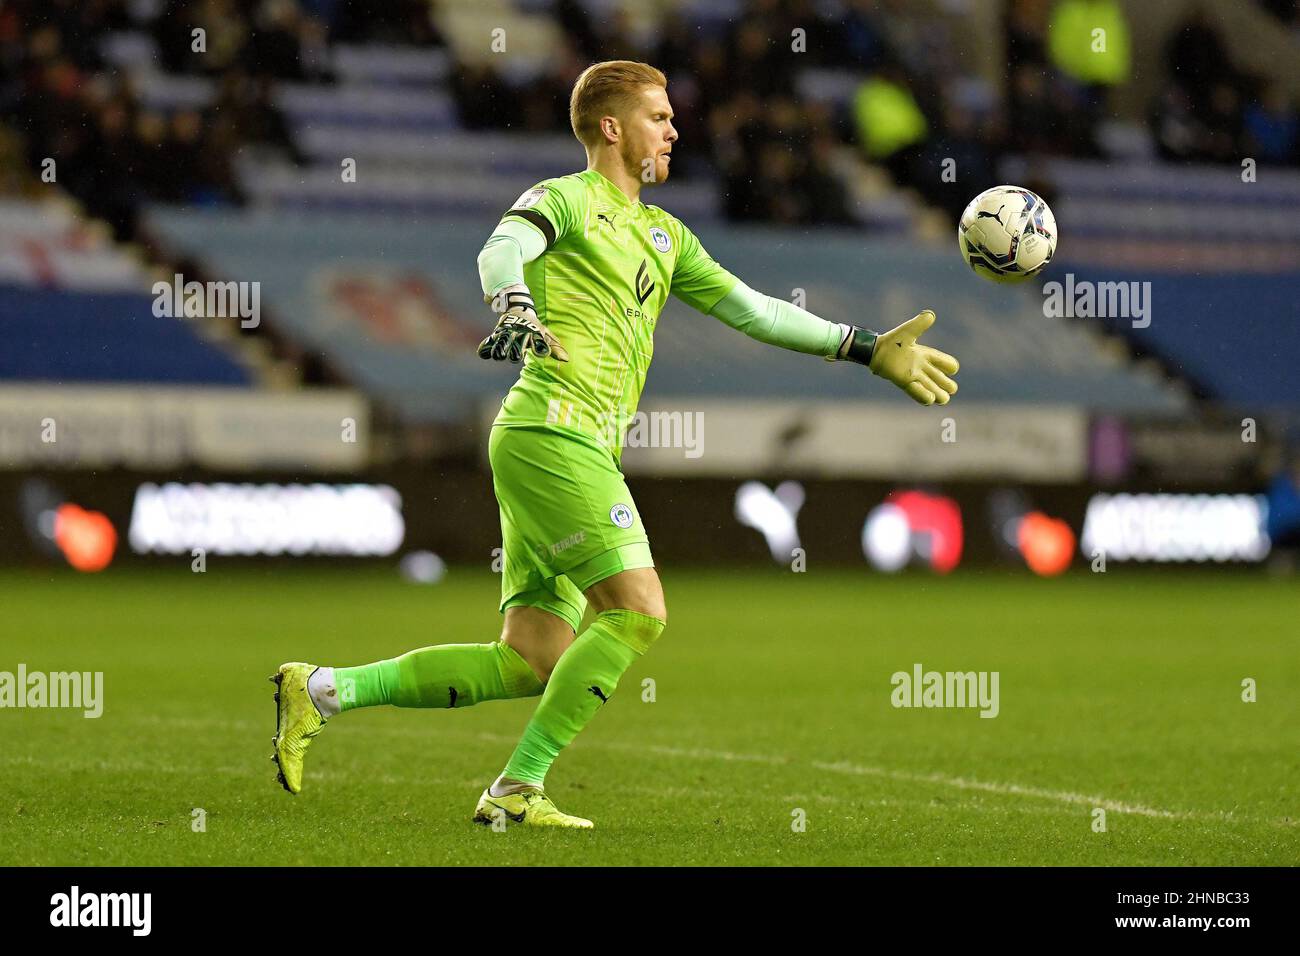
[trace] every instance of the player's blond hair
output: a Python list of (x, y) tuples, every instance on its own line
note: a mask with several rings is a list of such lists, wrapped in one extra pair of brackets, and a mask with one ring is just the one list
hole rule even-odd
[(571, 94), (570, 119), (575, 136), (588, 148), (598, 143), (600, 119), (604, 116), (617, 114), (628, 106), (637, 93), (649, 86), (666, 88), (666, 77), (660, 70), (646, 63), (626, 60), (615, 60), (596, 63), (585, 69), (576, 81)]

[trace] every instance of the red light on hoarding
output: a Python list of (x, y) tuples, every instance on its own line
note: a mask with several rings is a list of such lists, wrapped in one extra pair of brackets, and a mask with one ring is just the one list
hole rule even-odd
[(97, 572), (108, 566), (114, 556), (117, 540), (117, 534), (110, 520), (103, 513), (88, 511), (70, 502), (59, 506), (55, 515), (54, 540), (72, 567), (83, 572)]
[(958, 565), (962, 554), (963, 540), (960, 508), (953, 499), (917, 491), (893, 492), (886, 500), (899, 508), (905, 514), (914, 539), (921, 538), (927, 545), (925, 552), (932, 568), (940, 573), (948, 573)]
[(1017, 544), (1028, 566), (1034, 573), (1044, 576), (1059, 575), (1068, 569), (1073, 556), (1075, 537), (1073, 531), (1064, 520), (1052, 518), (1041, 512), (1030, 512), (1022, 517), (1017, 528)]

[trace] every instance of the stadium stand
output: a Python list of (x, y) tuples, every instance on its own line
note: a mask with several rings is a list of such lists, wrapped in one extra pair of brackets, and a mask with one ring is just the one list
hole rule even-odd
[(68, 203), (0, 199), (0, 332), (8, 346), (0, 352), (0, 378), (24, 381), (198, 384), (248, 386), (253, 374), (222, 348), (208, 341), (193, 322), (154, 314), (151, 275), (134, 254), (113, 243), (105, 228), (83, 220)]
[[(1098, 408), (1183, 408), (1186, 391), (1157, 379), (1080, 323), (1044, 317), (1031, 295), (994, 311), (993, 292), (962, 274), (951, 246), (950, 220), (993, 171), (1043, 192), (1068, 228), (1057, 258), (1064, 269), (1244, 270), (1272, 277), (1297, 268), (1297, 178), (1274, 169), (1244, 189), (1235, 166), (1205, 165), (1256, 147), (1273, 164), (1293, 163), (1295, 114), (1286, 83), (1252, 65), (1229, 71), (1231, 97), (1187, 79), (1196, 35), (1239, 57), (1231, 27), (1184, 4), (1165, 20), (1159, 70), (1144, 76), (1148, 114), (1119, 116), (1107, 104), (1106, 89), (1130, 67), (1119, 53), (1096, 77), (1061, 59), (1057, 41), (1077, 4), (1021, 0), (969, 7), (941, 3), (696, 0), (654, 6), (610, 0), (394, 0), (379, 13), (347, 0), (157, 0), (141, 3), (20, 0), (0, 10), (0, 72), (5, 116), (25, 138), (28, 167), (54, 156), (63, 188), (124, 240), (142, 239), (225, 278), (262, 281), (279, 356), (341, 372), (413, 421), (445, 420), (503, 385), (471, 355), (484, 321), (472, 271), (476, 244), (507, 201), (537, 180), (581, 166), (581, 151), (566, 131), (567, 90), (575, 74), (592, 59), (623, 55), (651, 59), (667, 71), (683, 137), (672, 185), (650, 197), (698, 228), (714, 254), (773, 295), (804, 288), (814, 310), (852, 309), (847, 290), (879, 298), (888, 313), (923, 297), (941, 312), (955, 343), (978, 352), (981, 332), (1016, 328), (1043, 366), (989, 354), (987, 371), (964, 371), (964, 382), (995, 399), (1080, 401)], [(764, 355), (715, 377), (706, 370), (732, 342), (717, 324), (683, 321), (670, 309), (650, 388), (744, 393), (756, 383), (804, 395), (815, 386), (783, 358)], [(1241, 393), (1186, 358), (1214, 317), (1205, 301), (1179, 296), (1180, 320), (1159, 319), (1141, 339), (1111, 324), (1175, 374), (1184, 369), (1202, 395)], [(1170, 152), (1168, 91), (1217, 106), (1231, 135)], [(125, 255), (104, 238), (96, 262), (113, 288), (143, 288), (118, 262)], [(880, 140), (876, 128), (898, 104), (922, 117), (918, 135)], [(955, 38), (972, 29), (987, 37), (989, 54), (969, 62), (951, 56)], [(1147, 12), (1125, 3), (1098, 0), (1118, 37)], [(0, 275), (29, 268), (27, 252), (0, 245)], [(61, 277), (92, 268), (65, 249), (52, 260)], [(1114, 157), (1168, 156), (1164, 168), (1117, 166)], [(208, 49), (196, 54), (184, 23), (208, 29)], [(951, 183), (937, 173), (948, 157), (962, 173)], [(889, 96), (863, 96), (871, 82)], [(803, 239), (818, 226), (815, 249)]]
[(153, 298), (138, 293), (66, 291), (0, 285), (0, 332), (8, 346), (0, 352), (0, 378), (24, 381), (139, 383), (248, 386), (250, 374), (224, 352), (199, 338), (190, 324), (175, 319), (154, 317), (151, 312)]
[[(1036, 167), (1060, 187), (1053, 209), (1071, 227), (1068, 247), (1071, 260), (1130, 269), (1264, 273), (1300, 270), (1300, 171), (1270, 170), (1263, 181), (1243, 183), (1239, 169), (1200, 165), (1101, 162), (1051, 158)], [(1031, 164), (1022, 157), (1009, 157), (1001, 169), (1010, 182), (1027, 175)]]
[(114, 243), (107, 229), (78, 215), (73, 205), (65, 202), (37, 202), (20, 199), (0, 199), (0, 282), (76, 289), (91, 288), (106, 291), (138, 291), (144, 286), (147, 276), (138, 259)]
[[(287, 329), (314, 349), (322, 349), (352, 379), (413, 422), (462, 419), (479, 402), (505, 392), (510, 373), (478, 359), (473, 348), (483, 330), (481, 295), (475, 280), (474, 260), (485, 226), (481, 219), (408, 220), (352, 215), (205, 212), (157, 209), (148, 223), (169, 245), (204, 257), (221, 276), (260, 281)], [(808, 307), (826, 315), (850, 315), (867, 300), (883, 314), (900, 314), (922, 299), (944, 317), (946, 342), (967, 356), (963, 385), (989, 400), (1082, 404), (1116, 410), (1174, 411), (1186, 406), (1180, 392), (1098, 342), (1084, 324), (1046, 318), (1036, 290), (1005, 290), (974, 279), (957, 256), (863, 240), (855, 234), (819, 232), (815, 244), (798, 235), (732, 226), (699, 230), (709, 253), (763, 291), (788, 297), (803, 289)], [(865, 398), (861, 376), (829, 374), (823, 363), (765, 348), (671, 300), (661, 321), (647, 396), (784, 394), (792, 397)], [(872, 392), (871, 398), (907, 400)]]
[(1193, 385), (1197, 394), (1230, 408), (1250, 410), (1269, 409), (1281, 420), (1289, 419), (1293, 428), (1300, 426), (1300, 380), (1293, 371), (1295, 356), (1300, 353), (1300, 330), (1295, 321), (1296, 271), (1267, 275), (1241, 274), (1211, 270), (1196, 274), (1084, 269), (1078, 270), (1078, 281), (1111, 282), (1149, 282), (1155, 317), (1147, 328), (1135, 328), (1127, 321), (1101, 317), (1103, 323), (1132, 340), (1142, 352), (1158, 357)]

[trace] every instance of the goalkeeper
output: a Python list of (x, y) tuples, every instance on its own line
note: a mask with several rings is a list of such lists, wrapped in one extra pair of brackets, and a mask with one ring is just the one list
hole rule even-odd
[[(503, 553), (501, 640), (492, 643), (442, 644), (357, 668), (285, 664), (272, 679), (280, 685), (275, 753), (283, 786), (294, 794), (302, 787), (303, 755), (326, 721), (342, 711), (367, 706), (464, 707), (494, 699), (541, 697), (501, 775), (481, 794), (473, 820), (587, 828), (591, 821), (558, 811), (543, 789), (552, 762), (612, 696), (623, 673), (662, 635), (668, 615), (645, 529), (620, 470), (622, 431), (636, 409), (653, 351), (653, 330), (669, 294), (760, 341), (834, 360), (857, 362), (897, 386), (920, 404), (946, 404), (956, 391), (957, 360), (916, 341), (935, 319), (927, 310), (884, 334), (828, 321), (751, 289), (710, 258), (689, 229), (665, 211), (638, 201), (642, 185), (667, 180), (676, 134), (663, 73), (643, 63), (612, 61), (592, 65), (579, 76), (571, 96), (571, 123), (589, 158), (586, 171), (546, 181), (520, 195), (483, 246), (478, 261), (483, 294), (501, 317), (478, 351), (483, 358), (524, 364), (490, 431), (489, 456), (500, 513)], [(595, 619), (578, 633), (588, 604)]]

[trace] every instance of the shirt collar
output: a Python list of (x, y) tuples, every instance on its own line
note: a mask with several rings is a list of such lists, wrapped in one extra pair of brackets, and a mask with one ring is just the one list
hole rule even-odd
[(622, 207), (626, 209), (633, 209), (639, 207), (641, 203), (632, 201), (609, 179), (602, 173), (594, 169), (589, 169), (585, 171), (593, 176), (593, 181), (616, 201)]

